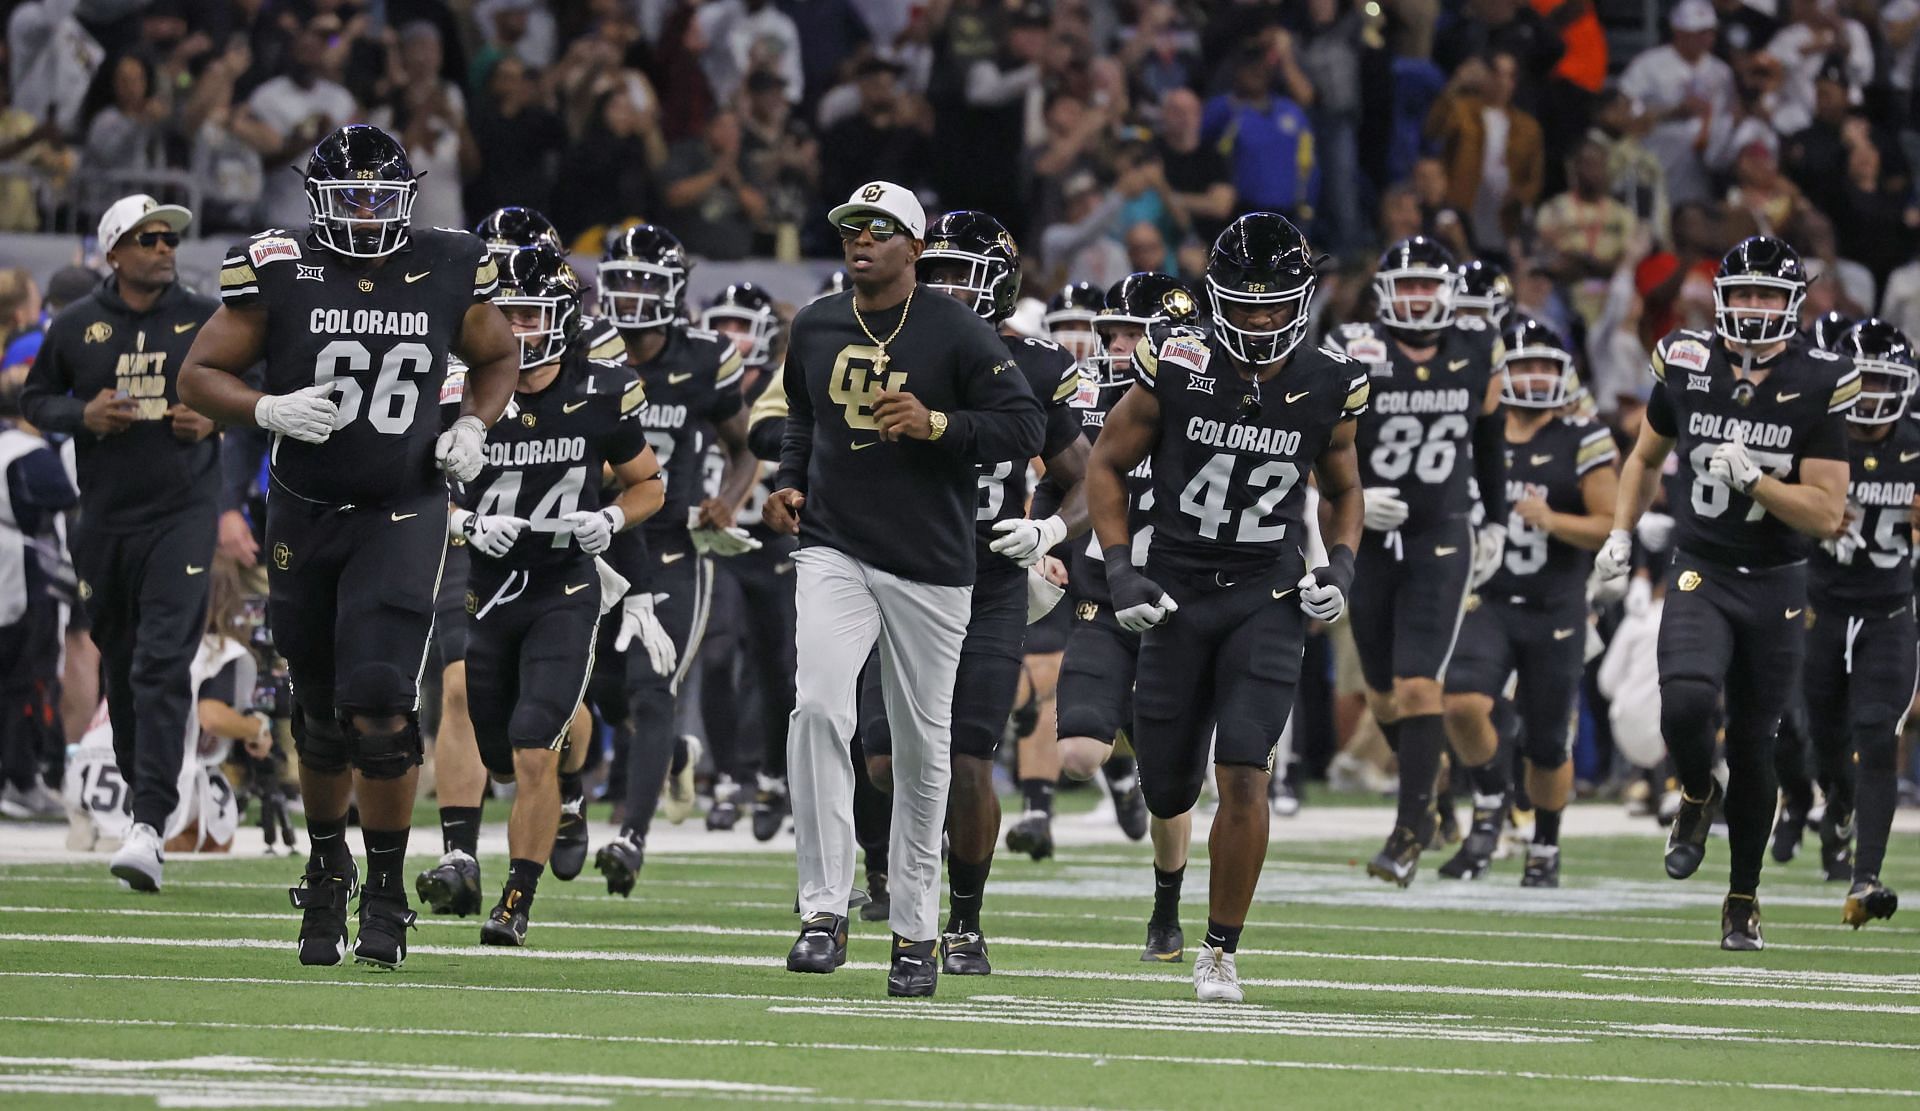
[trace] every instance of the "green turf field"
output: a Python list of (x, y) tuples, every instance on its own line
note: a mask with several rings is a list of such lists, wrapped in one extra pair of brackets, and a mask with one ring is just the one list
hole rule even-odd
[[(1516, 859), (1475, 885), (1438, 881), (1434, 853), (1405, 893), (1364, 878), (1357, 864), (1378, 840), (1290, 845), (1276, 822), (1274, 851), (1240, 950), (1246, 1005), (1196, 1004), (1187, 971), (1137, 961), (1151, 880), (1144, 845), (1068, 849), (1044, 865), (1002, 857), (988, 889), (986, 922), (997, 972), (990, 978), (944, 978), (934, 1002), (885, 998), (886, 925), (856, 922), (848, 966), (830, 977), (789, 975), (781, 963), (793, 929), (791, 859), (765, 852), (650, 857), (635, 899), (608, 898), (591, 870), (576, 883), (543, 882), (526, 951), (478, 948), (476, 920), (422, 919), (403, 972), (298, 966), (285, 888), (298, 869), (283, 858), (169, 863), (167, 892), (149, 897), (116, 891), (100, 863), (0, 865), (0, 1106), (7, 1108), (236, 1107), (631, 1106), (666, 1097), (694, 1103), (859, 1104), (918, 1107), (1559, 1107), (1913, 1105), (1920, 1097), (1920, 908), (1856, 933), (1838, 923), (1842, 885), (1817, 882), (1811, 860), (1769, 869), (1762, 894), (1768, 952), (1737, 957), (1716, 947), (1726, 842), (1716, 840), (1699, 878), (1683, 885), (1664, 880), (1655, 837), (1571, 840), (1560, 891), (1520, 891)], [(1205, 854), (1189, 868), (1184, 924), (1192, 944), (1204, 929)], [(1912, 838), (1897, 835), (1887, 881), (1920, 897)], [(489, 903), (506, 862), (483, 858)]]

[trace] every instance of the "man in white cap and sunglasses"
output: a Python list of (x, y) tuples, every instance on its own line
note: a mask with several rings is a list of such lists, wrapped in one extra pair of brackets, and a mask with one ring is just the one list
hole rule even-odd
[(22, 393), (23, 412), (34, 426), (74, 437), (81, 495), (80, 514), (69, 541), (102, 660), (118, 771), (130, 791), (133, 826), (111, 862), (111, 872), (135, 891), (158, 892), (162, 879), (162, 833), (178, 801), (177, 783), (189, 729), (195, 726), (190, 669), (203, 629), (219, 493), (218, 441), (211, 421), (180, 403), (175, 380), (199, 329), (218, 304), (178, 283), (175, 252), (193, 214), (140, 193), (115, 202), (99, 221), (99, 244), (111, 273), (99, 287), (55, 316)]
[(783, 377), (790, 408), (779, 471), (762, 515), (770, 527), (800, 537), (796, 561), (797, 654), (796, 703), (789, 730), (789, 773), (796, 832), (802, 930), (787, 959), (790, 971), (828, 973), (844, 963), (855, 845), (852, 815), (854, 773), (849, 758), (860, 670), (877, 642), (883, 695), (893, 736), (890, 996), (931, 996), (937, 983), (939, 845), (950, 783), (952, 694), (975, 581), (976, 464), (1033, 457), (1042, 447), (1043, 410), (991, 326), (960, 301), (923, 290), (914, 278), (927, 224), (921, 202), (900, 185), (878, 180), (862, 186), (828, 216), (839, 232), (853, 291), (820, 298), (795, 317)]

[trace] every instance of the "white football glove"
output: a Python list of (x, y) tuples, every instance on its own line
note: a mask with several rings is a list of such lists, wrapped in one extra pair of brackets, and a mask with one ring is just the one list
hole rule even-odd
[(1708, 476), (1744, 494), (1749, 494), (1762, 475), (1760, 468), (1754, 461), (1743, 443), (1735, 442), (1720, 444), (1714, 450), (1708, 463)]
[(471, 481), (479, 475), (485, 460), (485, 441), (488, 429), (478, 416), (468, 415), (459, 418), (436, 441), (435, 458), (442, 471), (450, 478), (463, 483)]
[(1633, 543), (1631, 533), (1623, 529), (1611, 530), (1608, 538), (1596, 555), (1594, 566), (1595, 573), (1603, 580), (1618, 578), (1631, 571)]
[(708, 526), (690, 529), (690, 540), (697, 551), (714, 557), (731, 557), (758, 550), (762, 547), (762, 543), (752, 537), (746, 529), (738, 527), (717, 528)]
[(449, 517), (450, 530), (464, 536), (475, 550), (491, 558), (500, 558), (506, 555), (523, 532), (531, 524), (528, 519), (507, 515), (480, 515), (464, 509), (457, 509)]
[(1059, 603), (1066, 592), (1047, 578), (1038, 567), (1030, 567), (1027, 579), (1027, 623), (1032, 624), (1046, 617)]
[(1040, 520), (1022, 519), (1003, 521), (993, 525), (993, 531), (1004, 534), (989, 544), (991, 550), (1008, 558), (1023, 567), (1031, 567), (1052, 548), (1066, 539), (1068, 530), (1065, 521), (1056, 514)]
[(1313, 571), (1309, 571), (1298, 582), (1301, 609), (1310, 618), (1329, 623), (1336, 621), (1342, 616), (1347, 603), (1343, 592), (1336, 584), (1321, 584)]
[(1652, 585), (1650, 580), (1644, 577), (1636, 577), (1631, 579), (1625, 594), (1625, 611), (1628, 615), (1636, 617), (1644, 616), (1652, 607)]
[(617, 506), (608, 506), (596, 511), (578, 511), (561, 515), (560, 520), (565, 523), (583, 552), (590, 555), (599, 555), (610, 547), (612, 536), (625, 526), (625, 513)]
[(648, 656), (650, 665), (657, 675), (672, 676), (678, 661), (676, 645), (655, 614), (655, 605), (669, 597), (667, 593), (653, 594), (642, 592), (627, 596), (621, 603), (621, 623), (615, 642), (615, 650), (624, 652), (637, 637)]
[(1625, 576), (1609, 578), (1603, 577), (1596, 571), (1590, 571), (1586, 586), (1588, 601), (1594, 609), (1603, 609), (1621, 601), (1626, 595), (1628, 588), (1628, 580)]
[(1470, 575), (1470, 588), (1477, 589), (1492, 577), (1499, 569), (1503, 556), (1506, 537), (1506, 528), (1503, 524), (1493, 523), (1484, 525), (1475, 533), (1473, 540), (1473, 560)]
[(285, 395), (268, 395), (260, 398), (255, 405), (255, 422), (260, 428), (308, 443), (323, 443), (329, 439), (338, 415), (337, 405), (330, 398), (333, 385), (310, 386)]
[(1399, 489), (1394, 487), (1363, 488), (1363, 526), (1370, 531), (1389, 532), (1396, 530), (1406, 521), (1409, 511), (1407, 503), (1399, 497)]
[(1634, 531), (1641, 544), (1651, 552), (1664, 552), (1670, 545), (1675, 523), (1674, 518), (1667, 514), (1655, 512), (1648, 512), (1643, 514)]

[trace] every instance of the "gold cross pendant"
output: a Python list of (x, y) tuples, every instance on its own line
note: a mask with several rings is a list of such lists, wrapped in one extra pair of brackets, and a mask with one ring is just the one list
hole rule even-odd
[(877, 375), (884, 376), (889, 360), (889, 356), (884, 345), (878, 348), (878, 353), (874, 359), (874, 370)]

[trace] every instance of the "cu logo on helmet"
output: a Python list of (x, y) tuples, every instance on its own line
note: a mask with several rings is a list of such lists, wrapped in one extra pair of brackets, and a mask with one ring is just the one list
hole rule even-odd
[(873, 202), (877, 201), (882, 197), (884, 190), (882, 185), (875, 183), (868, 186), (862, 191), (862, 200), (869, 202)]

